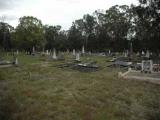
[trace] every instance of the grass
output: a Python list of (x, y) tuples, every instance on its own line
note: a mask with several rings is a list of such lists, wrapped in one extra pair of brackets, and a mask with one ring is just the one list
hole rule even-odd
[[(117, 73), (120, 69), (116, 69), (106, 68), (107, 64), (105, 61), (109, 58), (101, 57), (91, 57), (87, 58), (83, 57), (82, 60), (85, 61), (91, 60), (96, 61), (103, 68), (96, 72), (88, 73), (81, 72), (69, 69), (60, 69), (53, 66), (63, 63), (63, 61), (49, 61), (51, 62), (42, 61), (42, 58), (29, 56), (20, 55), (18, 58), (20, 63), (18, 67), (6, 68), (0, 69), (0, 120), (160, 120), (160, 86), (141, 81), (129, 80), (118, 79)], [(4, 57), (9, 60), (12, 58), (10, 56)], [(69, 59), (71, 57), (65, 56)]]

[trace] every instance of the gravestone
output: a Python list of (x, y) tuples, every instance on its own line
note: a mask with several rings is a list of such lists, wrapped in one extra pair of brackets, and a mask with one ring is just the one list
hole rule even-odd
[(136, 56), (140, 56), (140, 54), (141, 53), (137, 52)]
[(17, 56), (19, 53), (18, 49), (16, 52)]
[(46, 55), (49, 55), (49, 51), (47, 49), (46, 51)]
[(76, 53), (76, 59), (74, 60), (79, 61), (80, 61), (80, 54), (78, 53)]
[(147, 50), (146, 54), (146, 58), (150, 58), (150, 54), (148, 50)]
[(141, 54), (144, 56), (145, 54), (143, 50)]
[(33, 57), (35, 54), (35, 47), (33, 46), (32, 53)]
[(85, 50), (83, 45), (82, 48), (82, 54), (85, 54)]
[(111, 53), (110, 49), (108, 52), (109, 56)]
[(75, 49), (73, 49), (73, 54), (75, 57), (76, 54)]
[(141, 71), (147, 73), (152, 73), (153, 71), (153, 61), (151, 60), (143, 60), (142, 63)]
[(56, 50), (54, 49), (52, 58), (55, 59), (57, 59), (56, 52)]
[(127, 52), (124, 52), (124, 57), (127, 57)]

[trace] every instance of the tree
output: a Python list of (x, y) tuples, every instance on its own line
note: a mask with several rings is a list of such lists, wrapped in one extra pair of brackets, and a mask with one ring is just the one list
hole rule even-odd
[(11, 42), (12, 44), (11, 36), (12, 31), (13, 33), (14, 28), (10, 25), (6, 23), (2, 22), (0, 22), (0, 48), (4, 49), (5, 50), (9, 50), (13, 47), (12, 46)]
[(45, 44), (44, 35), (44, 31), (43, 26), (40, 20), (34, 17), (30, 16), (25, 16), (19, 19), (20, 23), (19, 24), (15, 30), (15, 39), (16, 47), (17, 47), (22, 50), (27, 50), (31, 51), (34, 46), (37, 49), (41, 49), (43, 48)]

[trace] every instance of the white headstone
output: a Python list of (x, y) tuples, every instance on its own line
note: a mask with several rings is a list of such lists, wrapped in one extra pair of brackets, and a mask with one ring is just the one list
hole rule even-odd
[(82, 54), (85, 54), (85, 50), (83, 45), (82, 48)]
[(75, 50), (74, 48), (73, 50), (73, 55), (75, 56), (76, 55)]
[(124, 57), (127, 57), (127, 52), (124, 52)]
[(16, 53), (18, 56), (19, 52), (18, 49)]
[(15, 65), (18, 65), (18, 60), (19, 59), (15, 58)]
[(80, 61), (80, 54), (78, 52), (76, 55), (76, 61)]
[(148, 58), (150, 58), (150, 54), (148, 50), (147, 49), (146, 56)]
[(56, 50), (54, 49), (52, 58), (55, 59), (57, 59), (56, 52)]
[(129, 55), (129, 51), (127, 49), (126, 53), (127, 57)]
[(49, 51), (47, 49), (46, 51), (46, 55), (49, 55)]
[(143, 50), (142, 53), (143, 56), (145, 54)]
[(111, 52), (111, 51), (109, 50), (108, 52), (110, 56)]
[(35, 53), (35, 47), (33, 46), (32, 52)]

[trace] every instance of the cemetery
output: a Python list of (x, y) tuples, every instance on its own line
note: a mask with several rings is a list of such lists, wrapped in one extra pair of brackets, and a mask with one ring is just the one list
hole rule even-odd
[(160, 120), (160, 0), (126, 0), (120, 1), (113, 0), (109, 1), (103, 0), (40, 0), (0, 0), (0, 91), (0, 120)]
[[(21, 109), (25, 109), (21, 114), (24, 116), (28, 116), (32, 111), (39, 112), (39, 117), (46, 118), (47, 113), (44, 110), (51, 114), (56, 118), (63, 115), (68, 115), (72, 117), (76, 116), (75, 113), (70, 113), (73, 108), (77, 113), (82, 112), (83, 119), (84, 118), (83, 114), (86, 112), (84, 108), (88, 111), (92, 111), (90, 114), (96, 117), (99, 115), (93, 110), (99, 110), (98, 106), (102, 106), (107, 103), (107, 109), (104, 107), (100, 108), (112, 116), (117, 113), (122, 112), (125, 119), (128, 110), (124, 107), (130, 106), (130, 104), (137, 104), (138, 107), (142, 107), (144, 103), (148, 104), (154, 96), (155, 91), (159, 91), (160, 77), (160, 73), (155, 67), (159, 66), (151, 61), (142, 61), (140, 70), (134, 69), (130, 63), (128, 63), (129, 59), (127, 57), (123, 57), (115, 56), (117, 59), (112, 63), (116, 64), (115, 67), (108, 67), (111, 63), (105, 61), (110, 61), (113, 57), (95, 55), (95, 54), (86, 55), (82, 55), (78, 53), (73, 54), (72, 52), (68, 53), (68, 52), (63, 53), (64, 57), (64, 60), (48, 60), (48, 57), (55, 58), (55, 53), (46, 55), (44, 61), (38, 59), (44, 56), (35, 51), (35, 54), (27, 55), (23, 53), (17, 55), (18, 61), (18, 66), (0, 69), (0, 83), (6, 83), (10, 85), (5, 87), (7, 87), (9, 93), (12, 93), (12, 95), (4, 98), (4, 104), (8, 105), (9, 102), (11, 106), (7, 106), (8, 109), (13, 105), (16, 106), (12, 112), (15, 114)], [(139, 109), (133, 109), (133, 112), (137, 114), (144, 110), (144, 107)], [(142, 102), (138, 102), (133, 101), (139, 97), (146, 100)], [(58, 107), (57, 114), (51, 112), (56, 110), (50, 106), (54, 104), (54, 107)], [(154, 106), (145, 106), (145, 110), (150, 109), (155, 109)], [(12, 58), (12, 56), (5, 56), (4, 54), (3, 59), (8, 60)], [(6, 93), (4, 86), (6, 86), (1, 84), (0, 90)], [(113, 112), (107, 111), (112, 109), (112, 107), (119, 107)], [(156, 101), (153, 101), (154, 104), (160, 105), (160, 103)], [(24, 105), (19, 107), (19, 105), (16, 101)], [(64, 111), (69, 111), (65, 114)], [(142, 114), (144, 117), (145, 119), (145, 114)], [(13, 101), (10, 103), (10, 99)], [(124, 103), (121, 101), (127, 101)], [(26, 114), (27, 110), (30, 110)], [(18, 97), (18, 99), (14, 97)], [(40, 105), (44, 104), (44, 106)], [(124, 110), (120, 108), (124, 108)]]

